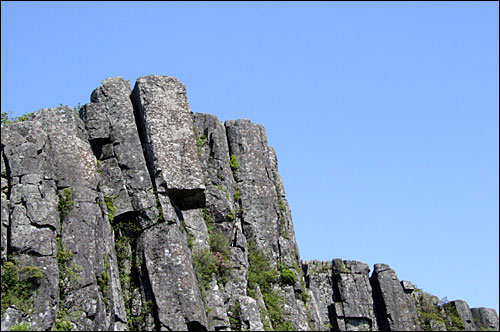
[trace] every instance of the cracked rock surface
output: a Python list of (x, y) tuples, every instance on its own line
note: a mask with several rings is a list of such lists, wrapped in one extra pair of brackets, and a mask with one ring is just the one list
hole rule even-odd
[(385, 264), (375, 264), (372, 275), (368, 264), (353, 260), (301, 261), (289, 206), (275, 150), (269, 145), (264, 127), (247, 119), (221, 121), (214, 115), (191, 112), (185, 86), (174, 77), (151, 75), (138, 78), (132, 89), (129, 81), (119, 77), (106, 78), (91, 94), (90, 101), (77, 112), (69, 107), (48, 108), (33, 112), (25, 121), (1, 124), (1, 199), (2, 331), (29, 327), (35, 330), (183, 330), (187, 331), (274, 330), (364, 331), (459, 330), (498, 329), (498, 313), (492, 308), (470, 308), (463, 299), (441, 304), (438, 298), (420, 290), (407, 280), (399, 281), (395, 271)]

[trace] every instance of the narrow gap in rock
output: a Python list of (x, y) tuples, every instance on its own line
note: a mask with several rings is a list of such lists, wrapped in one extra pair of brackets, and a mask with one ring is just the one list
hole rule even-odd
[[(9, 163), (2, 145), (2, 158), (3, 158), (6, 170), (7, 188), (6, 196), (8, 201), (10, 201), (12, 185), (12, 175)], [(7, 257), (10, 257), (12, 253), (11, 239), (12, 235), (11, 228), (11, 214), (12, 212), (9, 206), (7, 206), (8, 211), (7, 230), (7, 242), (6, 246), (7, 250)]]
[(151, 147), (147, 143), (147, 135), (146, 124), (145, 120), (144, 115), (141, 111), (141, 107), (138, 99), (140, 98), (137, 94), (134, 89), (131, 94), (130, 97), (133, 106), (133, 110), (135, 121), (145, 160), (146, 164), (156, 196), (157, 185), (156, 187), (155, 175), (154, 158), (152, 154)]
[(387, 323), (387, 314), (383, 302), (380, 285), (374, 273), (372, 275), (369, 279), (372, 289), (372, 294), (374, 305), (374, 309), (378, 327), (382, 331), (389, 330), (389, 327)]

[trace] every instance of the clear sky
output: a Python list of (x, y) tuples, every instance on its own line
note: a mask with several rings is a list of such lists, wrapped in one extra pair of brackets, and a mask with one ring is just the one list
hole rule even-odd
[(220, 120), (247, 118), (266, 127), (269, 144), (275, 148), (291, 209), (302, 260), (343, 258), (390, 265), (401, 279), (411, 280), (424, 290), (441, 297), (466, 300), (471, 307), (499, 307), (499, 2), (362, 2), (225, 3), (117, 2), (1, 2), (1, 109), (17, 116), (43, 108), (89, 102), (90, 93), (106, 78), (120, 75), (134, 83), (138, 77), (151, 74), (175, 76), (185, 84), (192, 111), (217, 115)]

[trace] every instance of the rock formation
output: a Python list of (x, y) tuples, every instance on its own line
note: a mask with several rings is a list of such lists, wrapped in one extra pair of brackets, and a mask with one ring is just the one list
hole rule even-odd
[(215, 115), (191, 113), (184, 85), (172, 76), (147, 76), (139, 78), (132, 90), (129, 82), (121, 78), (106, 79), (92, 92), (90, 102), (77, 111), (67, 107), (44, 109), (29, 115), (26, 120), (2, 124), (1, 145), (1, 206), (2, 330), (21, 329), (54, 330), (285, 330), (322, 330), (360, 331), (379, 330), (461, 330), (498, 329), (498, 315), (493, 308), (471, 308), (462, 300), (442, 303), (434, 296), (418, 289), (410, 281), (401, 281), (387, 264), (376, 264), (372, 275), (367, 264), (352, 260), (335, 259), (330, 262), (300, 260), (290, 209), (278, 170), (276, 153), (268, 144), (264, 127), (245, 119), (220, 122)]

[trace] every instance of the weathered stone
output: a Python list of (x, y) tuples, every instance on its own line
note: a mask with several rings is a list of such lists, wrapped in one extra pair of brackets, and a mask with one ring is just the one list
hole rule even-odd
[[(439, 305), (439, 298), (416, 288), (408, 281), (402, 281), (401, 284), (404, 288), (406, 287), (405, 293), (410, 300), (415, 302), (421, 330), (446, 331), (446, 326), (444, 318), (446, 315), (443, 309)], [(407, 290), (411, 288), (411, 292)]]
[(377, 322), (375, 314), (375, 308), (372, 295), (372, 290), (368, 275), (370, 270), (367, 264), (352, 260), (333, 259), (333, 268), (334, 298), (338, 299), (340, 308), (336, 309), (337, 320), (344, 320), (345, 329), (348, 331), (365, 331), (369, 330), (374, 331), (378, 330)]
[(208, 324), (206, 319), (205, 310), (192, 265), (191, 254), (184, 236), (177, 224), (162, 223), (143, 232), (139, 239), (139, 252), (143, 252), (144, 268), (149, 280), (159, 321), (160, 327), (173, 330), (185, 330), (196, 327), (203, 329), (207, 329)]
[(120, 77), (115, 77), (104, 80), (99, 87), (94, 90), (91, 95), (92, 103), (84, 105), (79, 114), (85, 124), (93, 151), (97, 158), (101, 160), (99, 170), (103, 185), (102, 191), (107, 198), (112, 200), (115, 207), (117, 217), (133, 210), (139, 224), (143, 228), (149, 227), (157, 221), (159, 215), (156, 206), (156, 199), (153, 191), (153, 187), (144, 156), (135, 120), (133, 107), (130, 98), (131, 91), (129, 82)]
[(308, 316), (309, 322), (309, 330), (316, 331), (321, 331), (330, 327), (329, 325), (325, 326), (321, 326), (320, 314), (318, 304), (315, 297), (313, 293), (310, 289), (306, 289), (308, 300), (306, 304), (306, 309), (309, 314)]
[(414, 290), (414, 286), (411, 282), (406, 280), (402, 280), (401, 282), (401, 286), (402, 286), (405, 293), (407, 294), (411, 294)]
[[(33, 113), (32, 119), (41, 122), (47, 134), (49, 143), (47, 153), (53, 166), (55, 180), (57, 188), (71, 188), (73, 204), (68, 208), (67, 216), (59, 216), (62, 220), (60, 235), (62, 248), (73, 253), (70, 265), (75, 268), (68, 287), (59, 291), (65, 293), (65, 305), (68, 310), (81, 315), (74, 322), (79, 328), (92, 330), (107, 329), (116, 329), (121, 330), (125, 329), (126, 315), (120, 285), (117, 281), (118, 271), (111, 228), (104, 211), (103, 197), (98, 191), (98, 178), (96, 160), (89, 145), (83, 123), (74, 111), (68, 108), (57, 108), (55, 109), (46, 109)], [(60, 197), (64, 197), (62, 190)]]
[(370, 279), (372, 285), (374, 298), (376, 306), (377, 315), (379, 315), (379, 327), (381, 330), (400, 331), (411, 331), (420, 330), (416, 309), (414, 302), (407, 297), (399, 281), (395, 272), (386, 264), (375, 264), (373, 273)]
[(7, 253), (16, 260), (15, 264), (21, 267), (30, 267), (39, 268), (43, 276), (33, 294), (34, 304), (33, 313), (29, 319), (36, 328), (44, 330), (52, 328), (56, 317), (56, 307), (58, 299), (58, 274), (56, 254), (57, 252), (56, 235), (59, 228), (56, 187), (52, 178), (52, 170), (47, 153), (49, 142), (48, 135), (39, 122), (31, 121), (6, 125), (2, 125), (2, 154), (5, 165), (4, 176), (9, 177), (7, 190), (2, 192), (2, 228), (4, 232), (10, 233), (10, 240), (6, 233), (4, 238), (9, 241), (9, 248), (5, 248), (3, 254), (3, 260), (7, 260)]
[(261, 321), (259, 311), (256, 300), (250, 297), (246, 296), (238, 296), (239, 310), (239, 315), (241, 320), (242, 326), (242, 330), (259, 331), (264, 331), (263, 325)]
[(495, 309), (489, 308), (479, 307), (481, 308), (471, 308), (471, 312), (477, 329), (482, 329), (499, 330), (499, 317)]
[(206, 307), (211, 309), (207, 313), (207, 317), (210, 327), (215, 328), (216, 331), (225, 330), (229, 328), (230, 324), (229, 319), (227, 315), (227, 310), (224, 304), (223, 294), (222, 293), (218, 286), (217, 281), (213, 278), (209, 286), (208, 292), (206, 299)]
[(284, 199), (281, 180), (277, 175), (277, 165), (274, 150), (268, 147), (266, 134), (262, 125), (254, 124), (245, 119), (225, 121), (226, 132), (233, 164), (233, 171), (241, 196), (243, 231), (246, 237), (254, 240), (259, 248), (266, 250), (275, 259), (280, 258), (281, 262), (290, 267), (299, 265), (299, 258), (288, 205)]
[(32, 326), (31, 321), (31, 317), (22, 311), (17, 309), (14, 307), (10, 307), (5, 310), (5, 312), (2, 317), (1, 322), (1, 331), (9, 331), (17, 325), (22, 324), (28, 324), (28, 326)]
[(195, 208), (201, 208), (205, 206), (205, 189), (203, 173), (197, 155), (196, 145), (193, 128), (193, 120), (186, 95), (186, 90), (183, 84), (173, 77), (151, 75), (139, 78), (136, 82), (132, 95), (137, 123), (146, 151), (150, 173), (155, 180), (158, 192), (167, 194), (182, 211)]
[(261, 321), (264, 327), (264, 329), (268, 330), (272, 330), (272, 323), (270, 318), (266, 309), (266, 307), (260, 287), (257, 285), (254, 292), (253, 298), (256, 300), (257, 304), (260, 314)]
[[(303, 264), (303, 269), (305, 278), (306, 288), (312, 292), (312, 297), (314, 298), (317, 305), (319, 321), (319, 330), (324, 331), (330, 330), (333, 326), (337, 326), (336, 320), (335, 307), (333, 300), (333, 291), (332, 266), (330, 262), (316, 261), (308, 261)], [(341, 311), (342, 307), (339, 303)]]
[(304, 331), (310, 330), (309, 329), (308, 319), (304, 302), (296, 298), (293, 286), (285, 286), (281, 288), (284, 300), (284, 307), (285, 317), (291, 321), (292, 325), (295, 330)]
[(232, 172), (230, 166), (230, 160), (229, 149), (224, 125), (215, 116), (201, 113), (196, 113), (194, 117), (197, 151), (206, 181), (206, 197), (207, 207), (212, 214), (215, 222), (232, 221), (228, 216), (231, 212), (235, 213), (237, 210), (234, 198), (234, 192), (237, 190)]
[(474, 323), (474, 319), (471, 310), (469, 306), (465, 301), (461, 300), (455, 300), (444, 304), (443, 306), (445, 310), (447, 315), (451, 322), (451, 325), (454, 325), (454, 320), (450, 318), (453, 316), (457, 317), (461, 320), (466, 331), (473, 331), (477, 330), (477, 329)]
[[(334, 259), (333, 263), (314, 261), (301, 264), (290, 212), (274, 149), (268, 146), (264, 128), (247, 120), (229, 120), (224, 124), (212, 115), (190, 112), (184, 86), (173, 77), (147, 76), (138, 79), (133, 92), (128, 81), (118, 77), (107, 79), (91, 94), (91, 103), (82, 106), (79, 117), (75, 111), (66, 107), (37, 111), (24, 122), (2, 125), (1, 184), (1, 263), (14, 258), (19, 267), (32, 267), (43, 276), (33, 288), (33, 312), (29, 314), (9, 307), (2, 318), (2, 330), (6, 330), (23, 321), (40, 330), (52, 330), (56, 322), (68, 321), (73, 330), (225, 330), (236, 329), (255, 330), (290, 327), (297, 330), (406, 330), (460, 328), (498, 329), (498, 316), (493, 308), (470, 308), (460, 299), (439, 307), (437, 297), (416, 289), (409, 281), (399, 282), (395, 273), (387, 265), (377, 264), (370, 280), (368, 264), (351, 260)], [(229, 242), (230, 264), (222, 279), (216, 281), (217, 272), (202, 297), (193, 267), (191, 250), (206, 250), (220, 234)], [(254, 243), (270, 257), (269, 267), (277, 269), (281, 276), (268, 283), (280, 303), (269, 303), (269, 293), (262, 294), (258, 285), (248, 293), (249, 245)], [(284, 316), (277, 322), (271, 305), (283, 308)], [(294, 274), (296, 281), (291, 285), (283, 269)], [(278, 326), (272, 326), (271, 317)]]
[(226, 300), (235, 295), (246, 295), (248, 263), (247, 252), (247, 242), (242, 229), (239, 213), (240, 208), (238, 195), (239, 191), (236, 185), (230, 165), (229, 149), (224, 125), (215, 116), (201, 113), (196, 113), (194, 117), (195, 132), (197, 145), (197, 151), (206, 183), (206, 209), (203, 213), (213, 225), (215, 231), (223, 233), (230, 239), (231, 253), (231, 268), (224, 289)]
[(192, 237), (192, 250), (209, 249), (209, 240), (208, 231), (200, 210), (198, 209), (194, 209), (192, 210), (187, 210), (182, 213), (186, 227), (188, 238)]

